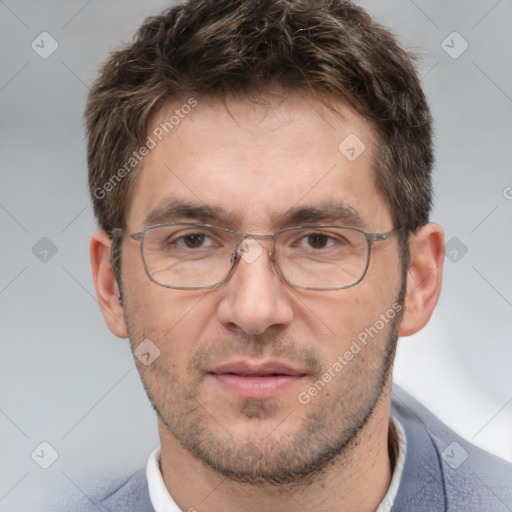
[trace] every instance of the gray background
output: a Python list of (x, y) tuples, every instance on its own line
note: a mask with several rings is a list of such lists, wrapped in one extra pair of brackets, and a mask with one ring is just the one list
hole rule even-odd
[[(108, 51), (115, 49), (121, 40), (128, 40), (145, 16), (157, 13), (169, 3), (163, 1), (77, 0), (69, 1), (0, 0), (1, 61), (0, 92), (2, 147), (0, 218), (2, 233), (2, 264), (0, 268), (1, 353), (0, 360), (0, 510), (16, 510), (26, 498), (51, 483), (77, 493), (87, 473), (128, 472), (143, 465), (150, 451), (158, 444), (155, 419), (141, 386), (126, 340), (118, 340), (106, 329), (95, 298), (88, 257), (88, 238), (95, 226), (87, 190), (82, 112), (87, 91)], [(429, 326), (416, 336), (401, 340), (396, 368), (396, 381), (412, 392), (448, 424), (467, 439), (512, 461), (512, 346), (510, 342), (512, 298), (512, 224), (511, 125), (512, 96), (511, 61), (512, 0), (393, 0), (360, 2), (384, 24), (392, 28), (406, 46), (420, 55), (419, 70), (436, 119), (437, 163), (435, 173), (436, 198), (433, 219), (444, 225), (452, 259), (446, 259), (444, 288), (438, 308)], [(55, 462), (44, 471), (30, 455), (45, 440), (59, 453)], [(56, 51), (44, 60), (30, 45), (45, 30), (59, 43)], [(49, 449), (44, 449), (38, 463), (51, 462)], [(455, 30), (470, 46), (456, 59), (464, 43), (457, 34), (446, 39)], [(57, 249), (56, 254), (40, 252), (49, 248), (46, 236)]]

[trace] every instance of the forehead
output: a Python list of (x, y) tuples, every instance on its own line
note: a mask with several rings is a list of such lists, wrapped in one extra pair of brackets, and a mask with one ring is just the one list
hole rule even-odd
[(148, 125), (148, 139), (152, 147), (143, 161), (132, 191), (127, 213), (127, 224), (130, 229), (138, 229), (157, 219), (165, 221), (165, 216), (152, 215), (179, 205), (222, 213), (224, 222), (235, 228), (265, 230), (277, 227), (302, 209), (353, 212), (352, 219), (372, 229), (377, 229), (377, 223), (385, 224), (390, 215), (386, 202), (376, 187), (373, 169), (376, 140), (368, 123), (348, 107), (337, 103), (335, 113), (323, 103), (303, 94), (276, 98), (267, 97), (257, 102), (239, 99), (219, 100), (186, 98), (180, 102), (170, 102), (153, 114)]

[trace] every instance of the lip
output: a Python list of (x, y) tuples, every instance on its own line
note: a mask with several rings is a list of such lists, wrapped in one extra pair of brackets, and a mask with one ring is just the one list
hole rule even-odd
[(235, 362), (225, 363), (207, 371), (207, 374), (222, 386), (222, 388), (242, 398), (271, 398), (285, 391), (289, 388), (296, 384), (305, 377), (306, 373), (287, 364), (277, 361), (269, 361), (261, 363), (256, 363), (245, 361), (237, 361)]

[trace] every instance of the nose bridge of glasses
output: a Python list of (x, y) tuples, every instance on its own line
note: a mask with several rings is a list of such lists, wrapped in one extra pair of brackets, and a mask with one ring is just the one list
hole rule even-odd
[(275, 235), (262, 235), (242, 234), (237, 242), (236, 255), (247, 263), (252, 263), (258, 259), (265, 251), (264, 246), (270, 243), (272, 247), (268, 251), (269, 257), (272, 258), (274, 243), (275, 239)]

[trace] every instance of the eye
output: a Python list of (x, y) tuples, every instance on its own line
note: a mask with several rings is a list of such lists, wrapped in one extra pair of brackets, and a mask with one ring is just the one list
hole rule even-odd
[(214, 247), (217, 245), (211, 237), (204, 233), (189, 233), (189, 234), (178, 236), (169, 241), (169, 243), (178, 245), (179, 247), (188, 249), (192, 249), (209, 248)]
[(300, 248), (307, 249), (312, 249), (319, 250), (328, 248), (333, 246), (339, 243), (338, 239), (333, 237), (326, 233), (318, 232), (313, 232), (305, 234), (297, 240), (296, 246)]
[(204, 234), (191, 234), (185, 236), (181, 238), (181, 241), (186, 247), (191, 248), (196, 248), (201, 247), (201, 246), (204, 242), (206, 238)]
[(305, 238), (309, 247), (316, 249), (322, 249), (332, 244), (333, 242), (332, 238), (325, 234), (319, 233), (310, 234)]
[(365, 241), (365, 236), (356, 231), (338, 227), (333, 227), (328, 230), (306, 229), (294, 233), (290, 230), (290, 238), (287, 243), (283, 240), (290, 248), (303, 251), (307, 251), (313, 254), (328, 253), (332, 255), (336, 252), (339, 256), (342, 250), (345, 255), (347, 250), (352, 250)]

